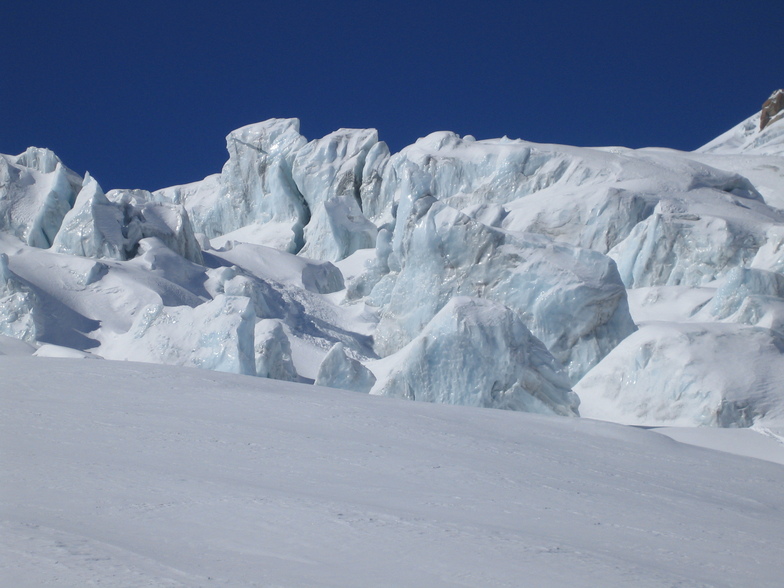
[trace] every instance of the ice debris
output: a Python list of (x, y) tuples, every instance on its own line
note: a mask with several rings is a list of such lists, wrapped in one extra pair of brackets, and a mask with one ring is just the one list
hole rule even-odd
[(317, 376), (315, 380), (315, 385), (336, 388), (364, 393), (368, 393), (376, 383), (376, 379), (372, 372), (355, 359), (348, 355), (343, 343), (336, 343), (329, 351), (320, 364)]
[(256, 323), (255, 330), (255, 356), (256, 376), (287, 381), (298, 381), (298, 375), (292, 360), (291, 346), (281, 321), (273, 319), (263, 319)]
[(40, 312), (35, 294), (10, 268), (8, 255), (0, 252), (0, 335), (8, 336), (29, 343), (35, 343), (43, 334), (42, 324), (38, 316)]

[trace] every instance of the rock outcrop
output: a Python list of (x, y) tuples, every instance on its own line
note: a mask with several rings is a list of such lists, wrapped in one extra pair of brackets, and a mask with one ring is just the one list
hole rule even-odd
[(760, 114), (760, 131), (762, 130), (771, 123), (784, 117), (784, 89), (779, 89), (773, 93), (763, 105)]

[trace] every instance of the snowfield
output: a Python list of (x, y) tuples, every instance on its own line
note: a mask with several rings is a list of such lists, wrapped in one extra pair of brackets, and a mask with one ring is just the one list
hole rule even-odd
[[(10, 356), (0, 358), (2, 381), (2, 582), (8, 586), (608, 586), (780, 586), (782, 570), (781, 531), (784, 521), (784, 467), (776, 463), (685, 445), (651, 431), (591, 420), (411, 402), (271, 380), (174, 367), (103, 361)], [(733, 430), (700, 429), (727, 434)]]

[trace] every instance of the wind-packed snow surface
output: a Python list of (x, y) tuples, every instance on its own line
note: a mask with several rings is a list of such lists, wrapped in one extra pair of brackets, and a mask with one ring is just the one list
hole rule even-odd
[[(3, 586), (159, 586), (182, 587), (235, 586), (339, 587), (394, 586), (537, 586), (604, 587), (737, 586), (774, 587), (781, 586), (781, 530), (784, 523), (784, 448), (777, 446), (779, 464), (685, 445), (651, 431), (589, 420), (409, 402), (287, 382), (167, 366), (106, 361), (25, 357), (34, 347), (0, 337), (2, 388), (0, 475), (0, 564)], [(737, 435), (708, 435), (713, 438), (737, 445)], [(735, 433), (743, 431), (702, 428), (696, 433)], [(675, 429), (664, 432), (677, 438), (685, 432)]]
[(688, 424), (777, 428), (784, 404), (784, 116), (770, 109), (781, 101), (773, 95), (766, 108), (694, 153), (661, 149), (581, 148), (506, 139), (480, 140), (437, 131), (393, 155), (374, 130), (342, 129), (314, 141), (301, 136), (297, 119), (274, 119), (240, 128), (227, 136), (228, 160), (221, 172), (198, 182), (151, 192), (132, 190), (103, 191), (96, 178), (71, 172), (50, 150), (31, 148), (19, 156), (0, 156), (0, 333), (35, 345), (54, 345), (96, 357), (190, 366), (425, 401), (572, 415), (583, 414), (643, 425)]

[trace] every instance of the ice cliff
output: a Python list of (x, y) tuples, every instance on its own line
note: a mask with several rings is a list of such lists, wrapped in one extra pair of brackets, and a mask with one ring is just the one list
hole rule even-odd
[(757, 113), (693, 153), (665, 149), (583, 148), (435, 132), (394, 154), (372, 129), (341, 129), (313, 141), (302, 136), (297, 119), (273, 119), (234, 130), (226, 139), (229, 158), (221, 171), (200, 181), (155, 191), (103, 189), (90, 174), (80, 177), (46, 149), (31, 148), (19, 156), (0, 155), (0, 333), (37, 345), (52, 344), (101, 357), (193, 366), (420, 400), (568, 415), (582, 414), (642, 424), (751, 426), (781, 414), (784, 396), (774, 383), (784, 375), (784, 121), (779, 90)]

